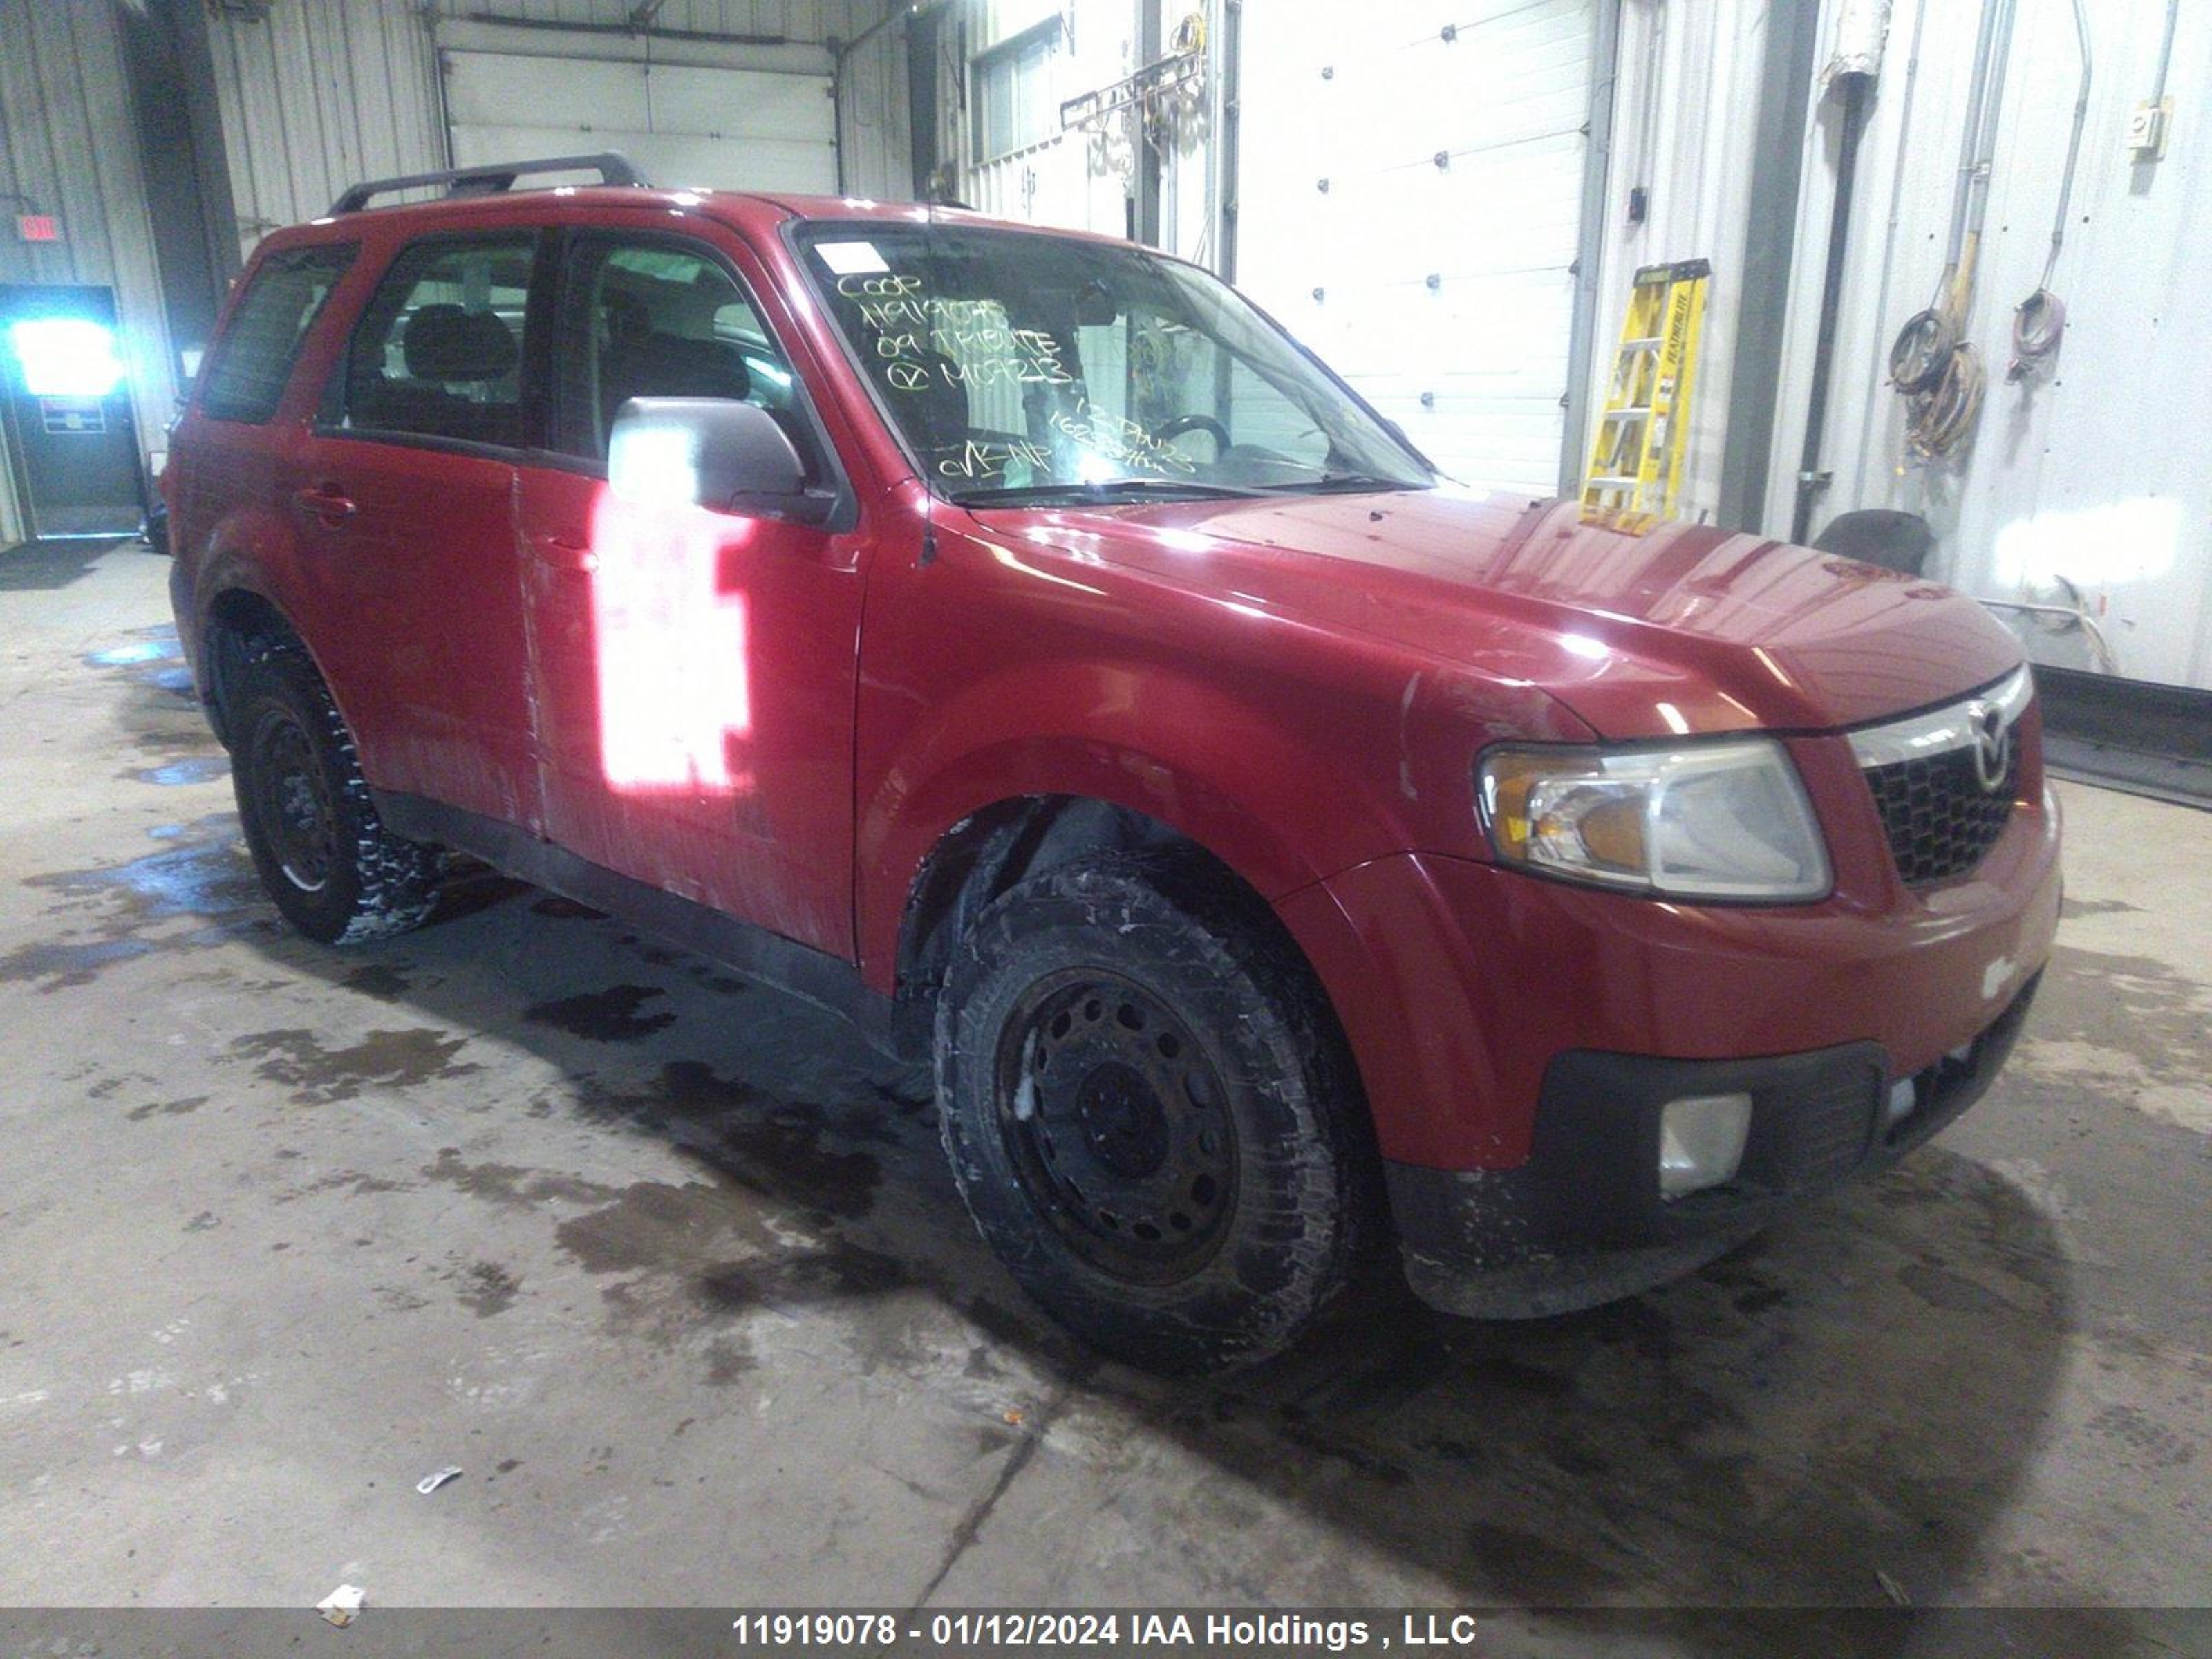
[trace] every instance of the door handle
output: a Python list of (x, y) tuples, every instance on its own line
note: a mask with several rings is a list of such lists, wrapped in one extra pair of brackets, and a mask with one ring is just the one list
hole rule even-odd
[(354, 515), (357, 510), (356, 504), (336, 482), (327, 482), (321, 484), (301, 489), (295, 493), (294, 500), (301, 507), (319, 518), (326, 524), (333, 526)]
[(599, 565), (598, 556), (589, 547), (551, 533), (540, 533), (531, 536), (530, 541), (542, 561), (550, 568), (587, 574), (595, 571)]

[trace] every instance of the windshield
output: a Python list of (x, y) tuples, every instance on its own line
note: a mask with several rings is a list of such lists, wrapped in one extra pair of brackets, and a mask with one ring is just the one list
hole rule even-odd
[(1129, 246), (969, 227), (869, 222), (817, 226), (801, 243), (809, 276), (935, 489), (954, 500), (979, 503), (1065, 495), (1231, 495), (1298, 490), (1429, 488), (1435, 477), (1376, 419), (1230, 287), (1196, 269)]

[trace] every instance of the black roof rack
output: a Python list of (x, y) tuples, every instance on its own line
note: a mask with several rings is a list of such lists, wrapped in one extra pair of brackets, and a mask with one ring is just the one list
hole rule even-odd
[(330, 208), (331, 217), (361, 211), (376, 196), (407, 189), (446, 185), (448, 198), (503, 193), (525, 174), (597, 171), (605, 185), (650, 187), (650, 181), (625, 157), (616, 152), (605, 152), (437, 171), (368, 181), (350, 186)]

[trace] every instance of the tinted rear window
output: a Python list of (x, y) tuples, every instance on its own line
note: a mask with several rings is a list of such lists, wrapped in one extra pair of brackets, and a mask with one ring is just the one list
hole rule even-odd
[(203, 413), (217, 419), (258, 423), (269, 420), (277, 408), (302, 343), (331, 294), (356, 256), (356, 244), (331, 244), (283, 251), (266, 257), (239, 301), (205, 375), (199, 406)]

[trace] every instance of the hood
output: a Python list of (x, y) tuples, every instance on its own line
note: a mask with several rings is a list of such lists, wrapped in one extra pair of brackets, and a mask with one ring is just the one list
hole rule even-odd
[(992, 534), (1134, 569), (1310, 624), (1349, 630), (1551, 692), (1603, 737), (1629, 738), (1754, 729), (1818, 730), (1870, 721), (1959, 696), (2010, 672), (2023, 658), (2016, 640), (1972, 600), (1940, 585), (1763, 538), (1663, 521), (1640, 534), (1583, 521), (1578, 503), (1442, 490), (976, 513)]

